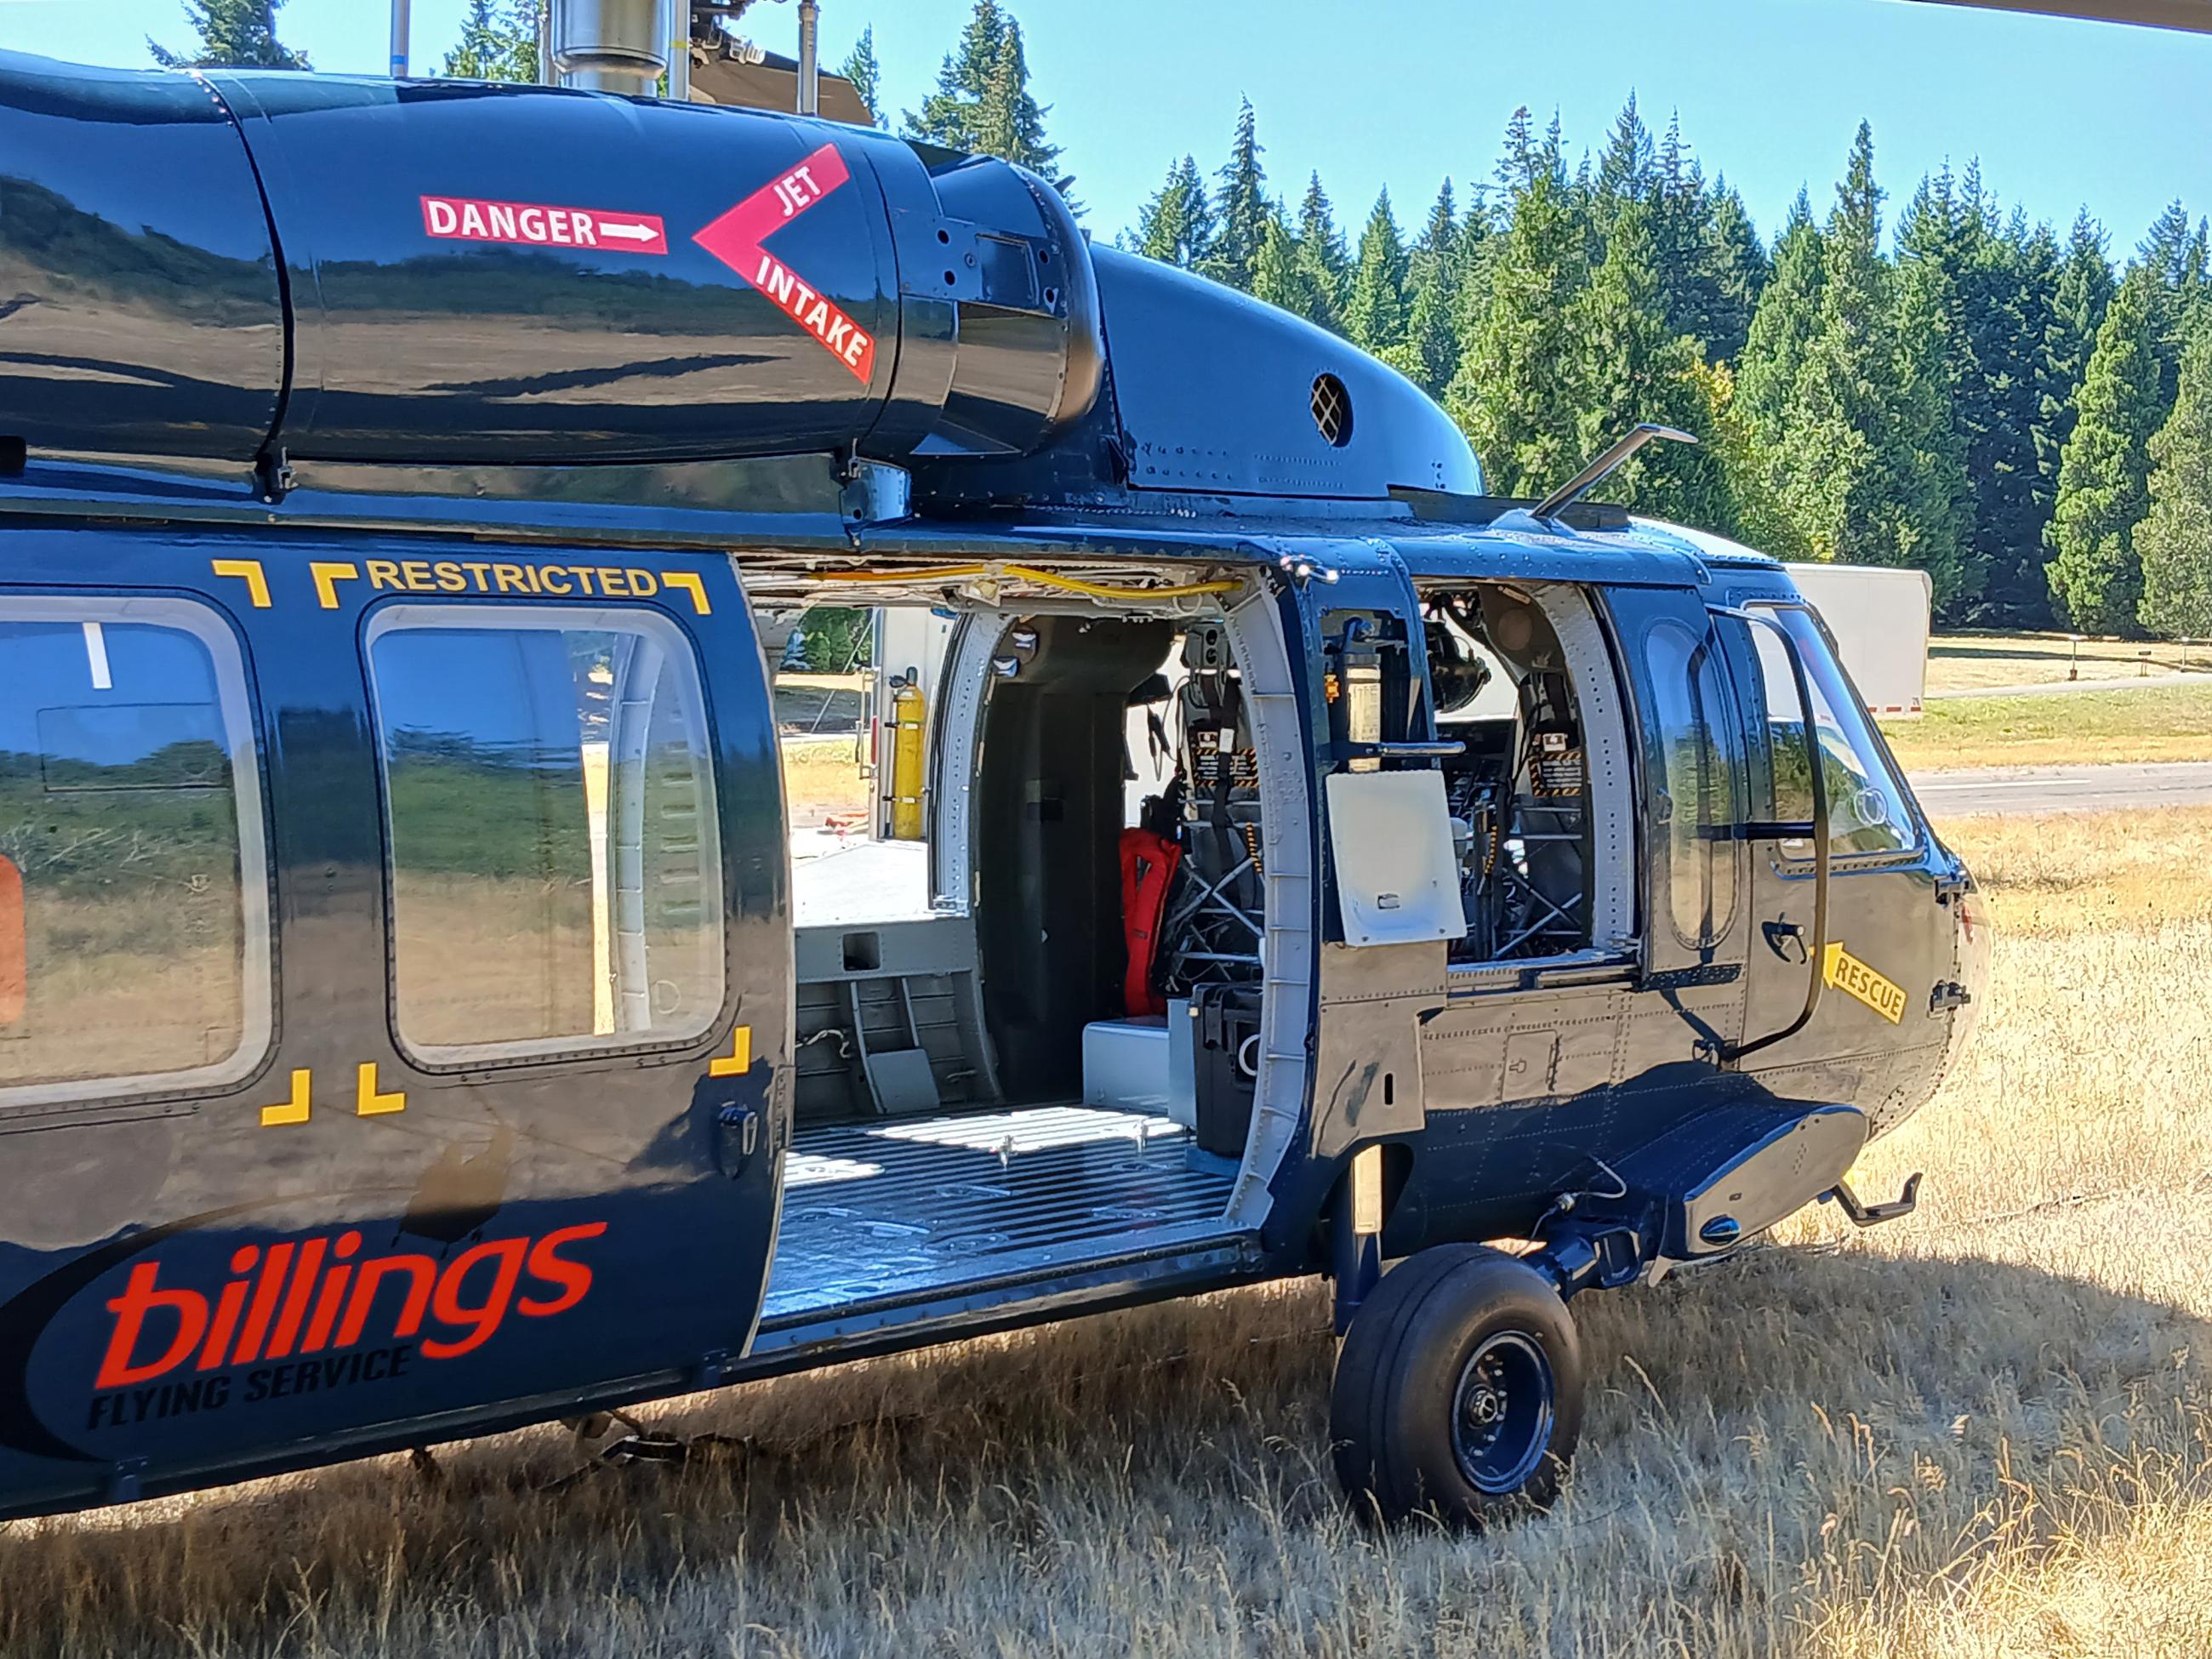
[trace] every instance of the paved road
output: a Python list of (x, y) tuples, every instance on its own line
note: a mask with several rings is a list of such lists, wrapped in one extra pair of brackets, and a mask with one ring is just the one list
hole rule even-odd
[(1929, 815), (1940, 817), (1984, 813), (2022, 813), (2136, 808), (2212, 804), (2212, 762), (1981, 769), (1915, 775), (1912, 787)]

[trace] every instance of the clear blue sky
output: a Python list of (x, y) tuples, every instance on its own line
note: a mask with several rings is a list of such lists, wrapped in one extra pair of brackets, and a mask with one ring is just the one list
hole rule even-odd
[[(1293, 199), (1317, 167), (1349, 231), (1356, 234), (1378, 188), (1389, 186), (1402, 223), (1419, 220), (1441, 178), (1487, 179), (1507, 118), (1517, 104), (1562, 117), (1572, 155), (1596, 147), (1632, 88), (1656, 127), (1674, 110), (1708, 172), (1723, 171), (1742, 190), (1762, 232), (1771, 234), (1802, 183), (1824, 213), (1857, 119), (1871, 118), (1891, 216), (1923, 170), (1979, 155), (1990, 185), (2062, 229), (2084, 202), (2111, 228), (2115, 255), (2127, 254), (2159, 208), (2179, 195), (2195, 215), (2212, 211), (2212, 38), (1891, 0), (1009, 0), (1026, 33), (1033, 82), (1098, 232), (1127, 226), (1174, 158), (1188, 149), (1209, 173), (1224, 152), (1240, 93), (1255, 102), (1273, 186)], [(147, 33), (172, 44), (187, 37), (178, 0), (0, 0), (0, 45), (87, 61), (145, 64)], [(823, 0), (825, 62), (838, 63), (864, 25), (873, 23), (890, 110), (916, 108), (970, 8), (970, 0)], [(386, 6), (380, 0), (289, 0), (279, 15), (283, 35), (325, 70), (380, 73), (386, 58)], [(463, 0), (415, 0), (415, 65), (433, 70), (456, 34)], [(753, 36), (775, 51), (794, 49), (795, 7), (763, 0), (744, 21)]]

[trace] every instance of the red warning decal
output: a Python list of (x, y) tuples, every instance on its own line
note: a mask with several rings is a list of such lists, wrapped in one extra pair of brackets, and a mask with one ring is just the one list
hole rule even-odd
[(863, 383), (872, 380), (876, 341), (837, 307), (763, 246), (769, 237), (847, 183), (850, 173), (834, 144), (824, 144), (785, 173), (752, 193), (696, 233), (694, 240), (764, 294)]
[(573, 207), (424, 195), (420, 198), (426, 234), (433, 238), (550, 247), (589, 248), (641, 254), (666, 255), (668, 249), (663, 219), (659, 216)]

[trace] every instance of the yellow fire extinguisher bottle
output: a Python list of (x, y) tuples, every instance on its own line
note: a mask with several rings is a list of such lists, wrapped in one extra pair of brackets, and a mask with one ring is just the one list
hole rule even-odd
[(902, 840), (921, 840), (923, 836), (922, 799), (926, 701), (919, 687), (909, 681), (896, 689), (893, 700), (894, 741), (893, 744), (891, 838)]

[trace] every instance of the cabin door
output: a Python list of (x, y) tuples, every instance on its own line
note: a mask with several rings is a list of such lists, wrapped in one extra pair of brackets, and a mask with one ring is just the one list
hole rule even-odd
[(1329, 1158), (1360, 1141), (1417, 1131), (1423, 1123), (1420, 1024), (1444, 1004), (1449, 945), (1465, 933), (1454, 835), (1439, 759), (1459, 744), (1439, 738), (1429, 684), (1425, 627), (1419, 597), (1398, 555), (1377, 544), (1334, 544), (1322, 556), (1334, 577), (1297, 591), (1319, 694), (1314, 735), (1326, 858), (1314, 1089), (1316, 1151)]
[[(1801, 603), (1753, 603), (1715, 617), (1716, 635), (1727, 644), (1749, 744), (1749, 933), (1743, 1063), (1752, 1071), (1790, 1070), (1790, 1091), (1820, 1098), (1866, 1101), (1878, 1116), (1884, 1093), (1949, 1026), (1939, 981), (1949, 965), (1947, 935), (1938, 927), (1934, 844), (1815, 615)], [(1825, 835), (1829, 874), (1820, 880), (1815, 832)]]
[(243, 539), (15, 532), (0, 624), (12, 690), (0, 726), (0, 1125), (9, 1147), (0, 1173), (0, 1508), (24, 1492), (134, 1496), (176, 1482), (556, 1414), (574, 1404), (708, 1383), (748, 1345), (769, 1271), (788, 1115), (788, 878), (774, 724), (761, 652), (728, 560), (318, 540), (266, 532)]

